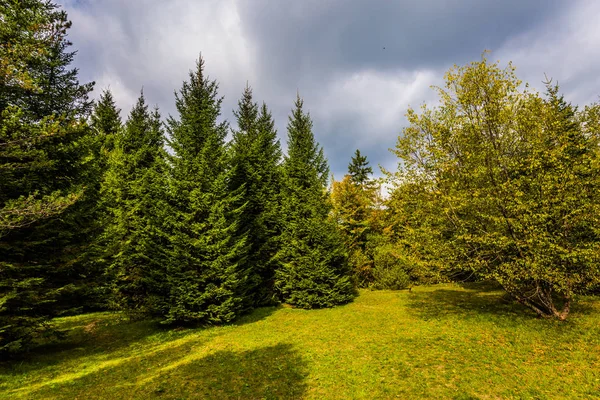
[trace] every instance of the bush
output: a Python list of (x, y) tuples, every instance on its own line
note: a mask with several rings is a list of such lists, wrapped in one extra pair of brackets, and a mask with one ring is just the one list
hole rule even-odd
[(372, 289), (383, 290), (400, 290), (411, 286), (411, 279), (410, 274), (412, 267), (405, 256), (396, 251), (393, 246), (388, 244), (377, 248), (374, 255), (374, 264), (373, 275), (374, 281), (372, 285)]
[(350, 253), (348, 261), (353, 270), (353, 277), (356, 286), (360, 288), (364, 288), (368, 287), (372, 284), (374, 280), (373, 273), (373, 267), (374, 263), (371, 257), (360, 249), (356, 249)]

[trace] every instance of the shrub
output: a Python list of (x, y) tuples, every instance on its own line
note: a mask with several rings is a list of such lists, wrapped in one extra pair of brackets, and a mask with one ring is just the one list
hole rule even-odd
[(407, 257), (398, 252), (393, 246), (388, 244), (377, 248), (374, 255), (374, 263), (373, 276), (374, 280), (372, 286), (373, 289), (382, 290), (400, 290), (411, 286), (411, 275), (412, 266)]

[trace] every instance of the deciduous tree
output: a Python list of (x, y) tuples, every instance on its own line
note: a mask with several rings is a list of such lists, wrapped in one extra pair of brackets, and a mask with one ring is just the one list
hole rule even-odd
[(518, 301), (545, 317), (566, 318), (575, 295), (600, 280), (599, 262), (600, 168), (598, 154), (600, 132), (592, 121), (597, 121), (598, 106), (594, 105), (581, 112), (563, 100), (556, 87), (549, 86), (546, 98), (522, 88), (511, 64), (503, 69), (483, 57), (482, 61), (451, 69), (446, 75), (445, 87), (439, 89), (440, 106), (432, 109), (425, 106), (420, 114), (410, 108), (407, 115), (410, 125), (399, 139), (396, 154), (402, 158), (401, 172), (396, 178), (419, 186), (424, 194), (420, 201), (428, 202), (423, 220), (427, 233), (437, 238), (438, 256), (450, 265), (466, 266), (483, 277), (496, 280)]

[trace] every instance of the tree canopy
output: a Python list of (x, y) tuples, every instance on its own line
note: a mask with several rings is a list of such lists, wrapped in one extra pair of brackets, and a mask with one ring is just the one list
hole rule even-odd
[(398, 140), (396, 151), (403, 164), (395, 178), (403, 183), (419, 186), (422, 206), (418, 211), (424, 229), (421, 233), (437, 239), (435, 256), (452, 266), (470, 269), (485, 278), (497, 281), (517, 300), (541, 315), (565, 319), (575, 295), (598, 283), (600, 272), (598, 268), (598, 227), (599, 197), (598, 152), (597, 105), (579, 112), (559, 95), (558, 87), (549, 84), (545, 98), (522, 87), (510, 63), (505, 69), (483, 57), (480, 61), (452, 69), (447, 73), (445, 86), (438, 89), (441, 104), (433, 109), (424, 106), (420, 114), (410, 108), (407, 114), (409, 125)]

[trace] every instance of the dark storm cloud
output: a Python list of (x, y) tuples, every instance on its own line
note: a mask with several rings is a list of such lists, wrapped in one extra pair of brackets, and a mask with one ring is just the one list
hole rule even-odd
[[(269, 92), (289, 92), (297, 88), (306, 95), (308, 108), (328, 107), (319, 100), (332, 81), (338, 77), (358, 71), (373, 70), (391, 77), (398, 71), (437, 70), (440, 76), (449, 65), (477, 59), (484, 49), (497, 49), (511, 37), (532, 29), (560, 13), (564, 2), (543, 0), (523, 1), (438, 0), (432, 1), (341, 1), (293, 1), (263, 0), (241, 3), (240, 13), (244, 32), (257, 46), (256, 64), (262, 76), (269, 80)], [(355, 148), (360, 146), (374, 163), (390, 164), (391, 156), (388, 151), (401, 129), (400, 123), (404, 110), (398, 110), (396, 126), (378, 127), (386, 132), (374, 133), (372, 125), (364, 115), (357, 115), (350, 103), (348, 112), (329, 113), (325, 111), (314, 115), (316, 133), (325, 147), (337, 177), (343, 172), (348, 160)], [(332, 102), (346, 103), (348, 99), (333, 97)], [(417, 104), (432, 94), (425, 90)], [(364, 96), (377, 96), (378, 92), (368, 93)]]
[(406, 1), (370, 0), (301, 1), (262, 0), (240, 2), (243, 30), (257, 44), (260, 69), (270, 76), (287, 84), (306, 84), (325, 79), (332, 73), (372, 68), (383, 70), (435, 68), (456, 62), (464, 62), (476, 57), (485, 49), (496, 49), (512, 36), (531, 29), (559, 13), (567, 3), (556, 0), (508, 0), (504, 1), (452, 0)]

